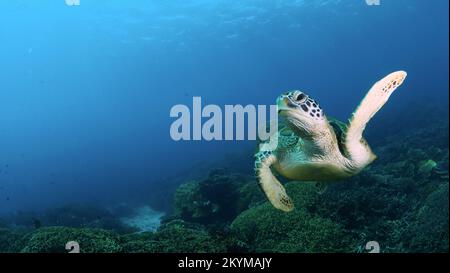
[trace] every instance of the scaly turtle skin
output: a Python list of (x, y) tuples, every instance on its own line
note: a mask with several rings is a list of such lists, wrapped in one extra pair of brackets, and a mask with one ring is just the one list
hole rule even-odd
[(287, 212), (293, 210), (294, 206), (291, 199), (287, 194), (283, 186), (274, 175), (273, 171), (290, 180), (301, 181), (327, 181), (347, 178), (356, 174), (377, 158), (362, 135), (366, 125), (369, 121), (387, 101), (395, 89), (402, 84), (407, 74), (403, 71), (399, 71), (390, 74), (373, 85), (350, 119), (348, 125), (335, 119), (328, 119), (317, 102), (304, 93), (299, 91), (288, 92), (278, 97), (277, 102), (279, 116), (278, 125), (278, 131), (270, 137), (278, 140), (275, 148), (267, 142), (260, 143), (258, 151), (255, 156), (255, 172), (258, 180), (267, 197), (274, 207)]

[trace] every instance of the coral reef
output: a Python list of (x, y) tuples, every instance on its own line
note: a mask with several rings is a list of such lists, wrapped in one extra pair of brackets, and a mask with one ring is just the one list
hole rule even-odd
[[(381, 244), (383, 252), (448, 252), (448, 170), (448, 139), (447, 130), (441, 130), (444, 125), (433, 125), (423, 129), (406, 133), (391, 138), (391, 142), (375, 149), (381, 157), (360, 174), (343, 182), (331, 183), (321, 198), (320, 206), (317, 210), (318, 214), (339, 223), (350, 232), (363, 244), (368, 241), (375, 240)], [(433, 226), (426, 227), (426, 222)]]
[(224, 243), (214, 238), (201, 226), (187, 223), (181, 220), (175, 220), (161, 226), (156, 233), (142, 233), (121, 237), (125, 242), (123, 248), (125, 252), (135, 253), (139, 252), (158, 253), (188, 253), (192, 252), (199, 253), (224, 252), (227, 250)]
[(63, 253), (68, 251), (65, 248), (66, 243), (70, 241), (75, 241), (79, 243), (81, 253), (107, 253), (120, 252), (122, 249), (118, 236), (112, 232), (99, 229), (58, 227), (50, 227), (46, 228), (42, 228), (35, 231), (29, 235), (29, 239), (25, 246), (20, 252), (33, 253), (45, 253), (49, 252), (54, 253)]
[(20, 252), (22, 248), (26, 245), (27, 234), (25, 230), (17, 230), (2, 228), (0, 228), (0, 252), (9, 253), (16, 253)]
[(185, 183), (188, 181), (201, 181), (210, 171), (219, 169), (226, 170), (227, 173), (239, 173), (246, 174), (248, 171), (253, 169), (253, 162), (252, 149), (250, 150), (244, 150), (240, 152), (227, 153), (221, 158), (217, 160), (209, 160), (186, 166), (186, 169), (173, 174), (162, 181), (154, 181), (151, 192), (149, 193), (148, 204), (153, 208), (159, 211), (173, 212), (172, 211), (174, 207), (175, 197), (174, 193), (180, 185)]
[[(344, 181), (323, 183), (305, 182), (290, 182), (286, 184), (287, 193), (294, 199), (296, 209), (290, 213), (279, 212), (268, 203), (252, 174), (213, 168), (205, 178), (186, 178), (185, 183), (181, 183), (181, 177), (171, 183), (172, 197), (155, 190), (152, 195), (163, 196), (164, 202), (171, 200), (172, 208), (167, 208), (167, 214), (163, 216), (147, 210), (135, 215), (135, 209), (125, 205), (116, 206), (112, 211), (87, 205), (69, 205), (40, 213), (20, 212), (0, 222), (0, 252), (67, 252), (64, 245), (69, 241), (78, 241), (82, 252), (125, 252), (130, 253), (151, 252), (364, 252), (367, 241), (378, 241), (382, 252), (449, 252), (449, 163), (447, 123), (429, 125), (421, 129), (404, 132), (385, 138), (372, 148), (380, 158), (358, 175)], [(163, 199), (152, 200), (158, 204)], [(237, 158), (233, 157), (235, 166)]]
[(127, 253), (156, 253), (160, 250), (160, 246), (159, 242), (155, 240), (155, 232), (143, 232), (141, 233), (136, 233), (123, 235), (119, 238), (122, 244), (122, 252)]
[(262, 195), (253, 178), (239, 174), (227, 174), (223, 169), (217, 169), (210, 172), (208, 177), (198, 182), (193, 181), (180, 185), (175, 193), (174, 204), (174, 212), (176, 216), (188, 222), (201, 223), (206, 225), (223, 224), (230, 222), (241, 212), (246, 209), (258, 199), (262, 199)]
[(156, 241), (159, 243), (159, 252), (198, 252), (202, 253), (217, 252), (225, 252), (226, 250), (225, 246), (220, 242), (214, 239), (207, 231), (207, 230), (200, 226), (187, 223), (181, 220), (175, 220), (161, 226), (155, 236)]
[(417, 215), (415, 215), (414, 223), (408, 231), (411, 234), (410, 249), (415, 252), (428, 252), (432, 249), (436, 252), (448, 252), (449, 244), (449, 201), (449, 184), (442, 184), (437, 190), (432, 193), (426, 198), (425, 203), (418, 211)]
[(313, 209), (318, 196), (316, 187), (310, 183), (292, 183), (287, 185), (287, 190), (291, 193), (298, 208), (291, 213), (285, 213), (276, 209), (268, 203), (263, 204), (248, 210), (239, 215), (234, 221), (231, 226), (232, 230), (248, 245), (252, 245), (253, 251), (260, 252), (345, 252), (351, 251), (352, 240), (339, 225), (328, 219), (323, 218), (307, 211)]

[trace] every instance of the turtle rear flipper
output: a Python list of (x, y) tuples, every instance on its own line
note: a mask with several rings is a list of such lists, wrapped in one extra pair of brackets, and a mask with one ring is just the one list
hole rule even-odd
[(261, 151), (255, 155), (255, 171), (257, 179), (263, 190), (265, 194), (274, 207), (283, 211), (288, 212), (292, 211), (295, 208), (291, 199), (287, 194), (285, 189), (281, 183), (277, 179), (273, 174), (270, 168), (276, 161), (276, 156), (272, 152), (268, 151)]

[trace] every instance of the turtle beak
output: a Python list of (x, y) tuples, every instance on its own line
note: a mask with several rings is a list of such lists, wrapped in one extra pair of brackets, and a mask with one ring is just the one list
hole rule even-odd
[(292, 104), (288, 97), (284, 96), (281, 96), (277, 98), (277, 109), (278, 113), (281, 113), (283, 111), (292, 110)]

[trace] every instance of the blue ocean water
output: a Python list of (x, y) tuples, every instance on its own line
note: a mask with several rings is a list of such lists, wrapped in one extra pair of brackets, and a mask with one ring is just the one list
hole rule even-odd
[(205, 104), (273, 105), (277, 96), (284, 91), (294, 89), (304, 90), (318, 101), (329, 115), (346, 120), (375, 81), (396, 70), (406, 70), (409, 78), (370, 124), (373, 142), (380, 141), (386, 133), (409, 129), (413, 123), (419, 128), (425, 122), (434, 122), (430, 111), (448, 108), (448, 0), (381, 0), (380, 6), (368, 6), (364, 0), (341, 1), (337, 0), (301, 1), (297, 0), (256, 1), (196, 0), (151, 1), (81, 0), (79, 6), (68, 6), (64, 0), (24, 1), (0, 1), (0, 213), (39, 209), (71, 203), (111, 204), (146, 199), (156, 185), (161, 186), (174, 174), (191, 171), (196, 163), (223, 158), (225, 154), (251, 149), (255, 141), (198, 141), (176, 142), (171, 139), (169, 129), (174, 119), (169, 116), (170, 107), (177, 104), (192, 105), (192, 96), (201, 96)]

